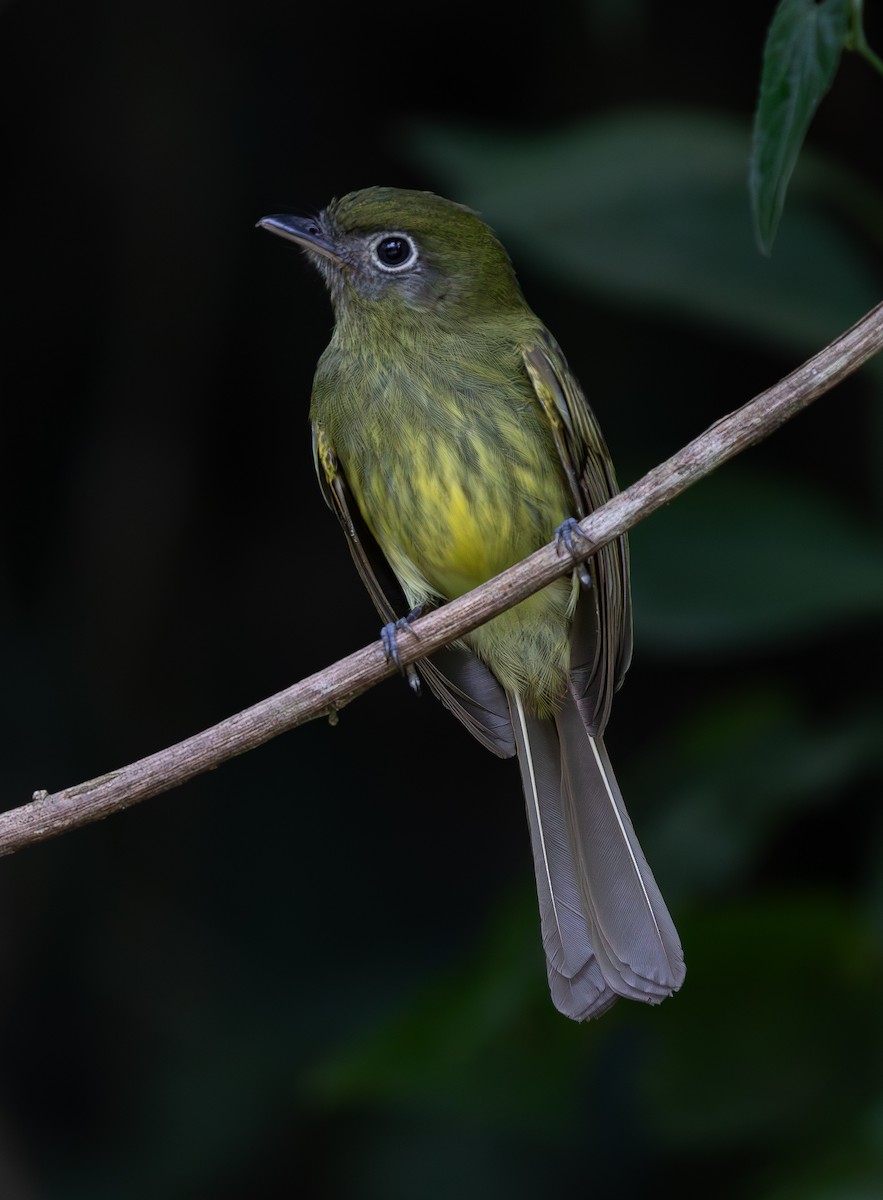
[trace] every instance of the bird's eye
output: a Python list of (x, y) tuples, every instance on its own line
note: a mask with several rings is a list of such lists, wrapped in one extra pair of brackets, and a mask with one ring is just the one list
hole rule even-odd
[(414, 244), (404, 234), (396, 233), (394, 234), (385, 234), (378, 239), (374, 246), (374, 254), (380, 266), (387, 271), (398, 271), (408, 268), (416, 261), (417, 255)]

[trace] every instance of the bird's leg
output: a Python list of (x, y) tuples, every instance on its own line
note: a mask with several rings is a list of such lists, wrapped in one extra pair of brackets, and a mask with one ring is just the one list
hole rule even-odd
[[(562, 544), (572, 557), (576, 558), (577, 554), (576, 544), (579, 540), (588, 545), (592, 544), (590, 539), (583, 533), (578, 521), (574, 517), (569, 517), (555, 530), (555, 545), (560, 554)], [(575, 564), (575, 570), (583, 587), (588, 588), (592, 587), (592, 579), (585, 560), (581, 560)]]
[(399, 656), (397, 638), (399, 630), (404, 629), (418, 637), (411, 626), (411, 621), (416, 619), (423, 614), (425, 606), (417, 605), (408, 614), (384, 626), (380, 634), (387, 660), (393, 661), (400, 671), (405, 674), (411, 687), (415, 694), (419, 695), (421, 690), (419, 676), (413, 664), (402, 665)]

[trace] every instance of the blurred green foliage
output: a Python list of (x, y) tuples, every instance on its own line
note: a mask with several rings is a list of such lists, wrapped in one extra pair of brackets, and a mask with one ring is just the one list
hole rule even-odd
[(409, 130), (410, 151), (438, 185), (466, 196), (492, 223), (520, 262), (569, 286), (679, 313), (693, 320), (713, 322), (763, 342), (807, 348), (829, 339), (878, 300), (878, 281), (864, 249), (883, 224), (883, 199), (876, 192), (866, 214), (845, 229), (830, 210), (844, 207), (860, 183), (845, 174), (832, 190), (827, 166), (811, 160), (795, 196), (795, 210), (771, 261), (758, 256), (745, 238), (750, 230), (745, 178), (747, 128), (745, 122), (698, 110), (613, 113), (539, 134), (519, 135), (493, 127), (420, 125)]

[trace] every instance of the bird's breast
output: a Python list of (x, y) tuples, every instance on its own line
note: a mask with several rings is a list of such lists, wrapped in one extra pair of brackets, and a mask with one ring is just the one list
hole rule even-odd
[(489, 381), (456, 386), (449, 377), (435, 386), (393, 383), (350, 420), (341, 459), (366, 522), (410, 594), (428, 591), (447, 598), (457, 596), (495, 575), (547, 541), (567, 514), (567, 495), (550, 434), (536, 402), (527, 391)]

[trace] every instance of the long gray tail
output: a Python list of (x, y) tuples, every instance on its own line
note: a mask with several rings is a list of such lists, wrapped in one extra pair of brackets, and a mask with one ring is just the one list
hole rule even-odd
[(543, 940), (553, 1001), (564, 1015), (580, 1021), (602, 1014), (620, 995), (656, 1005), (679, 988), (686, 974), (679, 937), (636, 837), (602, 741), (588, 732), (575, 702), (569, 694), (553, 720), (526, 715), (518, 695), (509, 697), (533, 847)]

